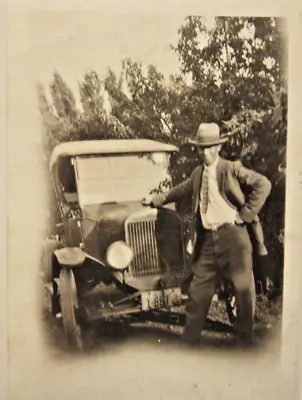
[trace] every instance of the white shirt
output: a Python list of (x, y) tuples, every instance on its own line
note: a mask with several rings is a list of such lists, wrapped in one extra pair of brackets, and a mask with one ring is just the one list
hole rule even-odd
[(206, 229), (214, 229), (221, 225), (225, 223), (234, 223), (236, 219), (237, 211), (235, 208), (230, 207), (228, 203), (224, 200), (219, 191), (217, 179), (217, 165), (219, 160), (218, 156), (214, 163), (209, 166), (204, 166), (204, 171), (208, 171), (208, 180), (209, 178), (208, 187), (208, 203), (207, 210), (205, 214), (201, 213), (202, 207), (202, 186), (201, 184), (200, 197), (200, 210), (203, 227)]

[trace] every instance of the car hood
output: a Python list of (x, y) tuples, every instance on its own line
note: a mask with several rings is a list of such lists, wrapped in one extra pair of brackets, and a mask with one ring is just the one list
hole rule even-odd
[(148, 213), (152, 210), (143, 206), (138, 202), (116, 203), (96, 205), (88, 205), (83, 208), (82, 231), (84, 242), (86, 252), (101, 261), (106, 263), (106, 252), (110, 244), (116, 241), (125, 240), (125, 230), (124, 225), (127, 218), (131, 215), (138, 213)]
[[(82, 229), (82, 233), (86, 252), (106, 265), (106, 253), (109, 246), (113, 243), (121, 240), (125, 241), (125, 223), (128, 218), (132, 221), (138, 221), (151, 219), (156, 215), (160, 215), (161, 221), (170, 216), (169, 225), (167, 229), (171, 229), (175, 233), (173, 237), (180, 245), (176, 244), (177, 248), (175, 248), (175, 244), (170, 244), (171, 239), (171, 235), (167, 235), (167, 243), (161, 241), (160, 237), (158, 237), (159, 254), (164, 257), (168, 257), (171, 263), (175, 258), (183, 266), (182, 260), (178, 253), (181, 252), (181, 233), (178, 220), (172, 219), (170, 214), (151, 208), (142, 206), (140, 202), (127, 202), (129, 203), (106, 204), (86, 206), (83, 210)], [(174, 281), (181, 271), (171, 273), (164, 267), (162, 272), (155, 274), (151, 270), (149, 276), (138, 276), (132, 279), (127, 273), (125, 278), (128, 285), (144, 290), (157, 287), (159, 280), (165, 280), (165, 286), (173, 286), (178, 285)], [(174, 248), (171, 255), (169, 249)], [(168, 248), (168, 251), (165, 250), (165, 244)]]
[(88, 205), (84, 206), (83, 211), (84, 218), (92, 221), (99, 222), (112, 221), (117, 222), (124, 223), (128, 216), (134, 212), (141, 209), (146, 208), (138, 201), (134, 202), (120, 203), (108, 203), (97, 205)]

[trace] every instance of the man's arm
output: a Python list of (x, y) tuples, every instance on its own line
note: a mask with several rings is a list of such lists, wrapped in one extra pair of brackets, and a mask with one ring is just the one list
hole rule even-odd
[(193, 192), (193, 177), (194, 171), (191, 176), (186, 180), (178, 185), (172, 188), (166, 193), (155, 194), (152, 198), (144, 199), (143, 202), (144, 205), (150, 205), (156, 207), (158, 207), (169, 203), (176, 202), (184, 198), (192, 196)]
[(261, 174), (244, 167), (240, 161), (238, 161), (233, 164), (234, 166), (234, 174), (240, 184), (244, 184), (249, 186), (253, 189), (247, 199), (246, 203), (241, 209), (239, 213), (243, 221), (248, 223), (252, 222), (255, 217), (259, 212), (264, 204), (271, 190), (271, 183), (266, 177)]
[(173, 203), (171, 202), (176, 202), (185, 198), (192, 196), (193, 190), (193, 177), (192, 179), (193, 173), (190, 177), (183, 182), (174, 187), (170, 189), (170, 191), (166, 193), (164, 204)]

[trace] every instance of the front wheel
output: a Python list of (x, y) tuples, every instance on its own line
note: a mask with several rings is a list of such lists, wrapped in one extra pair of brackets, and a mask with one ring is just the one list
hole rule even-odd
[(72, 349), (79, 350), (83, 350), (83, 345), (81, 328), (77, 321), (76, 311), (78, 308), (78, 298), (76, 285), (73, 271), (69, 268), (64, 268), (60, 271), (59, 284), (59, 288), (61, 308), (62, 317), (65, 336), (68, 346)]

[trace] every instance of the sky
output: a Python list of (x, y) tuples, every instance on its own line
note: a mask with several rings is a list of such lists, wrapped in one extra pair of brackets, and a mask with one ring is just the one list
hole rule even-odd
[(34, 136), (39, 129), (37, 115), (35, 85), (38, 81), (47, 86), (51, 79), (53, 71), (57, 70), (76, 93), (78, 89), (77, 81), (82, 78), (86, 70), (95, 69), (101, 78), (106, 72), (108, 67), (119, 73), (121, 67), (122, 59), (126, 57), (149, 64), (154, 64), (166, 75), (177, 72), (179, 65), (176, 55), (170, 50), (169, 45), (177, 43), (177, 31), (184, 20), (183, 16), (170, 17), (164, 16), (153, 16), (105, 15), (101, 13), (89, 11), (83, 12), (72, 11), (68, 12), (41, 11), (30, 13), (26, 16), (22, 13), (13, 13), (9, 20), (8, 50), (9, 54), (9, 68), (10, 108), (20, 110), (26, 95), (26, 118)]

